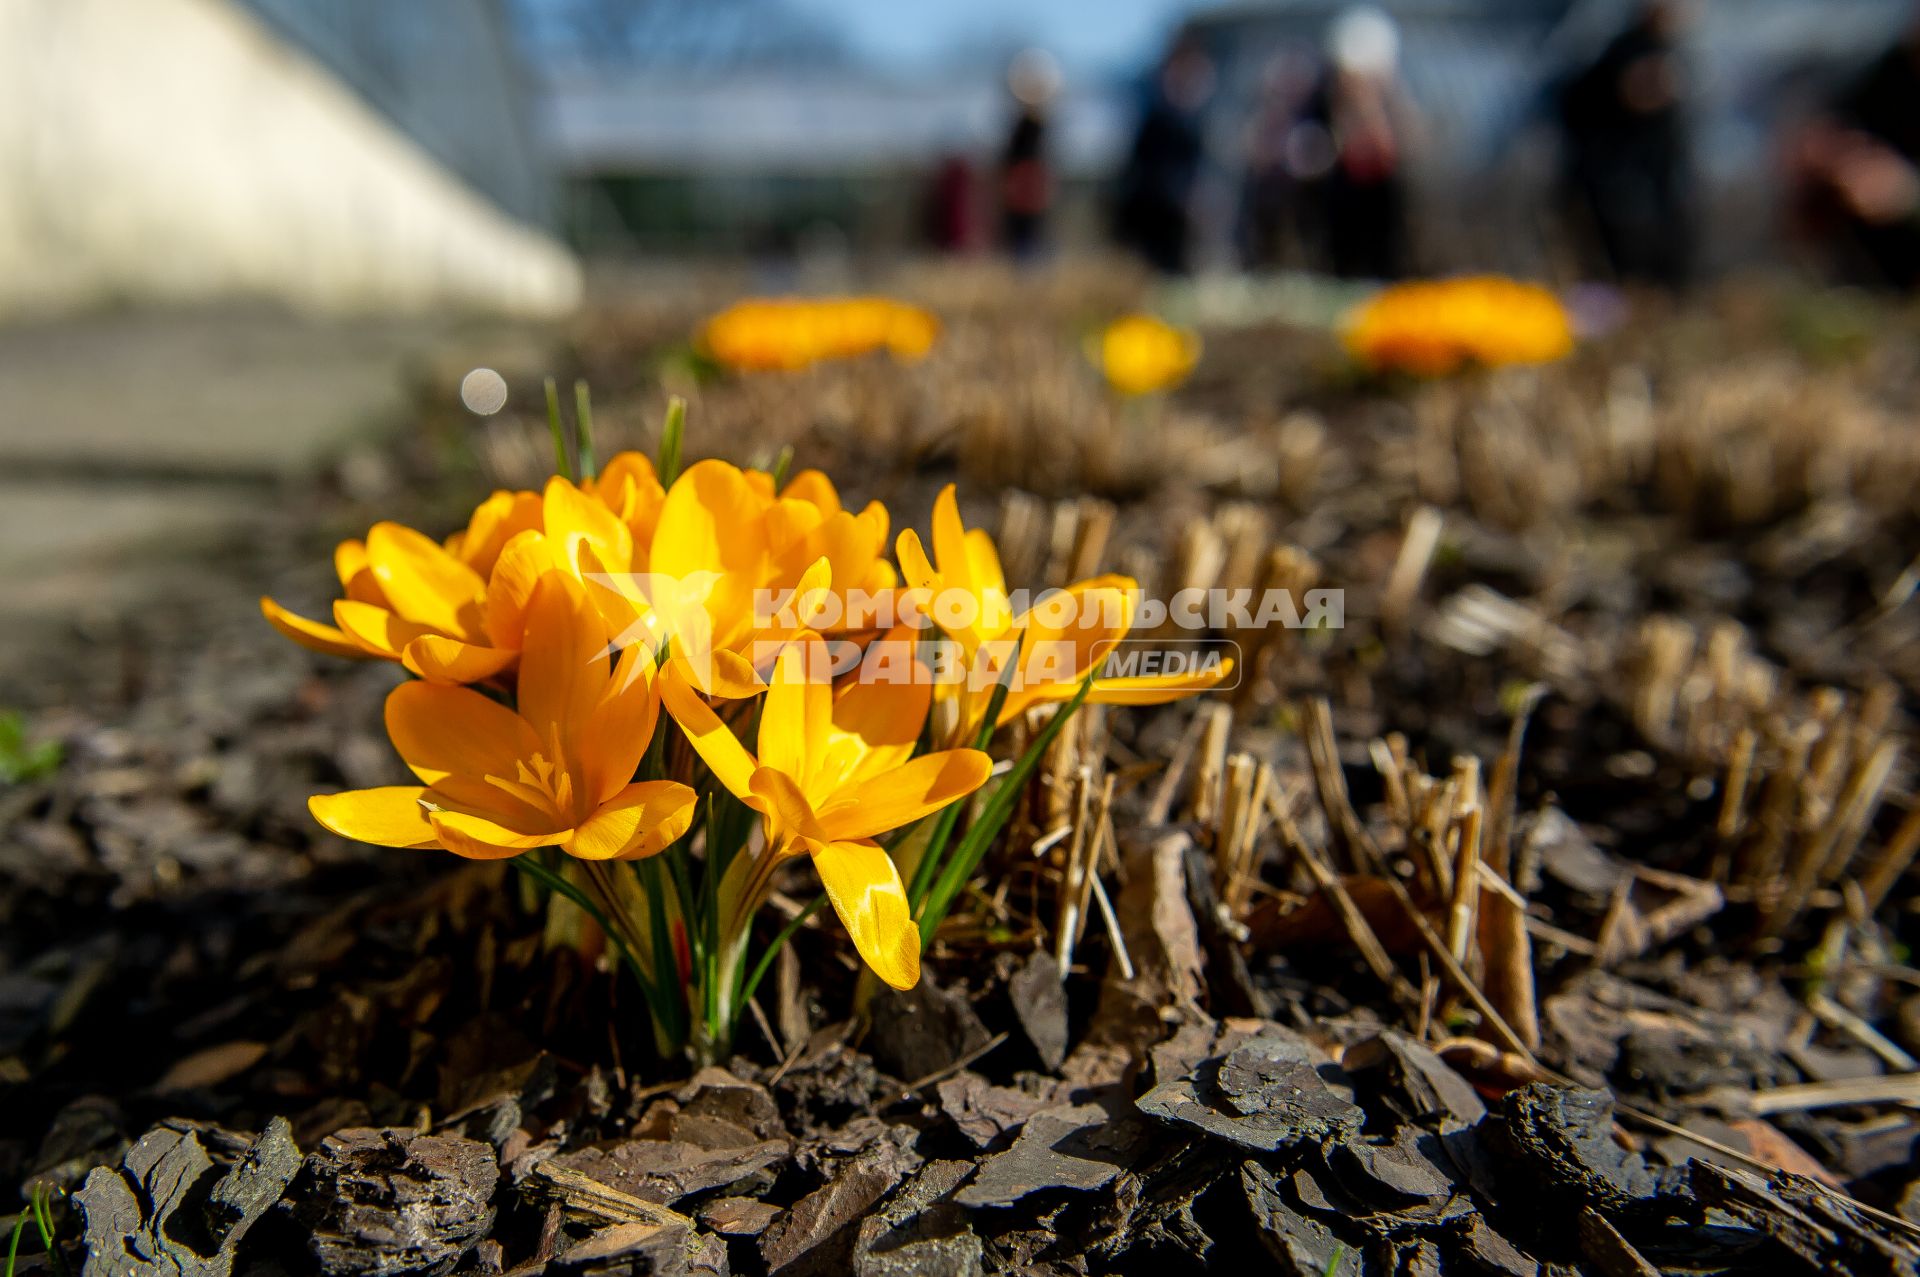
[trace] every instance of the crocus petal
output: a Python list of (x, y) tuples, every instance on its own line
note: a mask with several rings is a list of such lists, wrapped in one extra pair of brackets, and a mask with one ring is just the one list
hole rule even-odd
[(497, 860), (514, 858), (529, 850), (528, 846), (489, 843), (476, 838), (451, 820), (446, 814), (434, 814), (431, 821), (438, 844), (450, 852), (464, 858), (478, 860)]
[[(915, 655), (906, 671), (887, 668), (887, 678), (859, 678), (846, 684), (834, 697), (827, 755), (850, 760), (841, 781), (854, 781), (895, 768), (911, 756), (928, 718), (933, 696), (932, 673)], [(897, 627), (878, 640), (881, 644), (900, 645), (892, 651), (910, 652), (918, 632), (906, 627)]]
[(764, 512), (769, 502), (736, 466), (712, 459), (694, 463), (679, 476), (663, 503), (650, 550), (650, 572), (688, 579), (701, 572), (740, 573), (757, 581), (765, 558)]
[(511, 538), (498, 554), (487, 588), (486, 629), (496, 646), (515, 648), (522, 646), (526, 622), (526, 611), (540, 578), (548, 572), (569, 570), (553, 544), (539, 530), (526, 530)]
[(476, 572), (432, 540), (413, 529), (385, 521), (372, 527), (367, 538), (367, 553), (371, 569), (397, 615), (447, 634), (479, 638), (486, 585)]
[[(1148, 705), (1159, 704), (1209, 690), (1221, 684), (1234, 670), (1234, 661), (1225, 657), (1215, 669), (1190, 673), (1149, 676), (1134, 676), (1096, 679), (1087, 699), (1098, 703), (1122, 705)], [(1072, 696), (1072, 688), (1063, 694), (1050, 699), (1066, 699)]]
[(751, 795), (751, 778), (758, 764), (737, 738), (685, 679), (676, 664), (671, 663), (659, 681), (662, 702), (716, 778), (727, 790), (743, 800)]
[(364, 542), (357, 539), (346, 539), (336, 546), (334, 561), (336, 572), (347, 598), (358, 602), (369, 603), (391, 611), (390, 605), (370, 567)]
[(402, 663), (410, 671), (431, 682), (447, 684), (466, 684), (482, 682), (505, 670), (520, 655), (516, 651), (467, 643), (461, 640), (426, 634), (409, 642), (402, 652)]
[(591, 606), (579, 581), (564, 573), (550, 572), (540, 579), (526, 613), (526, 632), (518, 679), (518, 712), (544, 740), (550, 724), (558, 727), (561, 740), (571, 743), (600, 701), (609, 683), (610, 663), (606, 626), (598, 611)]
[(656, 854), (680, 838), (690, 828), (699, 803), (694, 790), (677, 782), (660, 780), (628, 784), (572, 833), (562, 847), (568, 854), (586, 860), (637, 859)]
[(546, 748), (526, 721), (506, 707), (472, 689), (409, 681), (394, 689), (386, 699), (385, 723), (396, 750), (423, 782), (432, 786), (453, 775), (476, 780), (488, 776), (515, 777), (518, 763)]
[(333, 607), (334, 618), (339, 628), (369, 653), (397, 660), (408, 644), (421, 637), (439, 633), (430, 627), (404, 619), (381, 606), (348, 599), (335, 600)]
[(311, 796), (308, 801), (310, 813), (324, 828), (352, 840), (388, 847), (432, 847), (437, 840), (426, 809), (420, 804), (426, 788), (418, 786), (391, 786)]
[(565, 478), (557, 475), (549, 480), (543, 495), (543, 526), (546, 537), (555, 543), (563, 559), (570, 564), (576, 562), (577, 551), (583, 544), (592, 546), (601, 563), (614, 565), (623, 570), (631, 564), (633, 556), (632, 536), (627, 526), (604, 503), (585, 494)]
[(749, 662), (734, 652), (723, 650), (709, 650), (689, 654), (676, 651), (670, 657), (670, 665), (684, 684), (716, 699), (727, 700), (748, 699), (767, 690), (767, 685)]
[(938, 495), (933, 510), (932, 531), (934, 557), (944, 581), (949, 586), (977, 593), (978, 585), (971, 573), (970, 557), (967, 551), (964, 526), (959, 515), (955, 485), (947, 484)]
[[(814, 642), (794, 642), (781, 650), (762, 711), (758, 739), (758, 757), (762, 766), (778, 770), (795, 779), (803, 788), (825, 749), (830, 725), (833, 700), (831, 684), (826, 679), (823, 645)], [(821, 659), (820, 678), (813, 678), (812, 658), (817, 651)]]
[(754, 772), (749, 785), (750, 793), (744, 801), (769, 816), (774, 823), (776, 835), (768, 841), (776, 843), (793, 836), (825, 840), (808, 799), (793, 778), (784, 773), (768, 767), (762, 767)]
[(454, 553), (483, 578), (490, 574), (504, 545), (521, 532), (541, 526), (542, 504), (538, 494), (524, 491), (496, 490), (475, 509)]
[(939, 574), (930, 561), (916, 532), (911, 529), (903, 529), (896, 540), (896, 552), (899, 559), (903, 577), (910, 586), (922, 589), (936, 589), (940, 584)]
[(829, 477), (818, 469), (805, 469), (793, 475), (779, 495), (784, 499), (795, 499), (807, 502), (817, 507), (827, 516), (840, 512), (842, 507), (838, 494)]
[(287, 610), (269, 597), (261, 596), (260, 605), (263, 616), (280, 633), (304, 647), (328, 655), (357, 658), (365, 658), (373, 654), (351, 636), (338, 628), (302, 617)]
[(650, 653), (637, 645), (624, 650), (607, 689), (577, 737), (580, 764), (592, 802), (605, 803), (631, 781), (649, 745), (655, 728), (659, 703)]
[(902, 990), (914, 987), (920, 976), (920, 937), (913, 923), (904, 887), (893, 861), (883, 849), (870, 842), (838, 841), (816, 845), (811, 858), (827, 895), (863, 960), (890, 986)]
[(962, 749), (929, 754), (835, 792), (830, 803), (821, 809), (817, 822), (830, 837), (840, 839), (867, 838), (905, 826), (973, 792), (987, 781), (992, 767), (990, 756), (980, 750)]

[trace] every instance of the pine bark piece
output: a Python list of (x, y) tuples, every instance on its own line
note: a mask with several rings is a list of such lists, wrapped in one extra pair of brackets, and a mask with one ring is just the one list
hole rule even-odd
[(326, 1277), (368, 1274), (442, 1274), (450, 1271), (491, 1229), (496, 1213), (491, 1201), (500, 1174), (494, 1151), (488, 1144), (452, 1136), (423, 1135), (408, 1129), (360, 1129), (345, 1130), (328, 1137), (308, 1159), (295, 1186), (295, 1217), (308, 1231), (311, 1257)]
[(1159, 1083), (1137, 1101), (1142, 1112), (1168, 1122), (1187, 1125), (1244, 1148), (1259, 1152), (1277, 1152), (1301, 1143), (1348, 1139), (1359, 1131), (1365, 1116), (1362, 1110), (1328, 1086), (1317, 1071), (1315, 1055), (1304, 1039), (1276, 1025), (1265, 1028), (1223, 1056), (1203, 1060), (1184, 1076)]
[(223, 1173), (201, 1138), (203, 1131), (190, 1125), (165, 1124), (149, 1132), (129, 1150), (118, 1169), (95, 1168), (75, 1197), (83, 1217), (87, 1257), (81, 1277), (224, 1277), (232, 1271), (236, 1252), (246, 1233), (281, 1197), (300, 1168), (300, 1156), (285, 1118), (276, 1118)]

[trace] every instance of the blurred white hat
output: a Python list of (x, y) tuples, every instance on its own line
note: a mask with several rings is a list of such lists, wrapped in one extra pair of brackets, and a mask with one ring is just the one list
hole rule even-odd
[(1018, 101), (1029, 106), (1042, 106), (1055, 96), (1061, 87), (1062, 73), (1059, 64), (1052, 54), (1042, 48), (1030, 47), (1019, 52), (1011, 61), (1007, 75), (1008, 89)]
[(1328, 54), (1334, 65), (1343, 72), (1360, 75), (1390, 75), (1397, 66), (1399, 43), (1398, 27), (1384, 11), (1372, 5), (1356, 5), (1341, 12), (1330, 26), (1327, 39)]

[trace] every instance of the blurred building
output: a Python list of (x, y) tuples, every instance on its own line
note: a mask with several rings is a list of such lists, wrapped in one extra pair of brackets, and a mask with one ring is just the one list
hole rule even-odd
[[(920, 196), (942, 159), (959, 153), (985, 166), (1004, 139), (1012, 108), (1002, 77), (1011, 49), (974, 51), (942, 72), (909, 77), (851, 54), (838, 33), (777, 0), (719, 0), (693, 5), (670, 0), (523, 0), (518, 10), (541, 82), (546, 138), (567, 180), (565, 221), (571, 241), (593, 252), (781, 251), (832, 238), (869, 249), (906, 246), (916, 238)], [(1115, 85), (1069, 83), (1055, 107), (1051, 142), (1056, 170), (1079, 197), (1087, 234), (1094, 188), (1115, 163), (1128, 125), (1126, 99)]]
[(184, 302), (251, 296), (328, 309), (459, 308), (546, 314), (569, 308), (581, 292), (578, 265), (548, 232), (550, 184), (529, 131), (504, 19), (489, 0), (0, 0), (0, 315), (40, 313), (114, 302)]

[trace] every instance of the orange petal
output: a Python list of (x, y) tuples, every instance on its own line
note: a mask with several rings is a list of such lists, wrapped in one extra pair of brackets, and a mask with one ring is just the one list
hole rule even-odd
[(527, 608), (540, 578), (550, 571), (569, 571), (553, 544), (537, 529), (520, 532), (507, 542), (498, 555), (487, 587), (486, 628), (496, 646), (517, 648), (523, 645)]
[(335, 627), (311, 620), (290, 612), (269, 597), (261, 596), (260, 605), (263, 616), (280, 633), (304, 647), (323, 654), (364, 659), (372, 654), (350, 635)]
[(518, 680), (518, 712), (544, 740), (548, 735), (548, 725), (557, 725), (564, 742), (575, 739), (608, 689), (611, 667), (606, 626), (598, 611), (591, 606), (579, 581), (561, 572), (549, 572), (540, 579), (526, 613), (526, 626)]
[(385, 722), (394, 746), (411, 769), (429, 786), (453, 775), (478, 781), (487, 776), (514, 777), (519, 762), (546, 748), (529, 724), (513, 711), (472, 689), (409, 681), (394, 689), (386, 700)]
[(568, 854), (587, 860), (637, 859), (656, 854), (680, 838), (690, 828), (699, 804), (694, 790), (678, 782), (658, 780), (628, 784), (572, 833), (563, 846)]
[(602, 502), (587, 495), (563, 477), (556, 475), (548, 481), (543, 497), (543, 529), (546, 537), (555, 544), (562, 559), (569, 565), (576, 563), (578, 551), (583, 544), (592, 546), (601, 563), (625, 571), (632, 566), (633, 552), (631, 532), (615, 513)]
[(311, 796), (308, 801), (310, 812), (323, 827), (346, 838), (379, 846), (416, 848), (434, 846), (437, 839), (421, 801), (427, 790), (419, 786), (393, 786)]
[(965, 544), (965, 529), (958, 510), (955, 484), (947, 484), (938, 495), (933, 509), (932, 528), (934, 558), (940, 571), (952, 585), (971, 590), (975, 587), (968, 570), (969, 564)]
[(390, 610), (390, 604), (370, 568), (364, 542), (357, 539), (347, 539), (337, 545), (334, 557), (335, 570), (347, 598), (360, 602), (370, 603)]
[[(859, 678), (846, 684), (837, 694), (832, 708), (829, 752), (849, 750), (858, 756), (846, 773), (847, 780), (856, 780), (888, 771), (909, 759), (925, 725), (933, 697), (932, 674), (916, 659), (908, 681), (864, 681)], [(916, 632), (898, 627), (878, 641), (890, 644), (911, 644)]]
[(746, 799), (749, 804), (769, 816), (774, 826), (774, 836), (769, 838), (770, 844), (794, 836), (824, 840), (810, 803), (794, 779), (783, 772), (764, 766), (754, 772), (749, 784), (750, 794)]
[(905, 826), (973, 792), (986, 782), (992, 770), (991, 758), (981, 750), (959, 749), (927, 755), (838, 791), (819, 813), (819, 825), (830, 837), (841, 839), (867, 838)]
[(497, 860), (514, 858), (529, 850), (529, 846), (491, 843), (478, 839), (443, 814), (434, 814), (431, 821), (438, 842), (445, 849), (464, 858), (479, 860)]
[(662, 702), (716, 778), (727, 790), (743, 800), (751, 795), (751, 778), (757, 764), (738, 739), (691, 686), (675, 664), (670, 664), (659, 681)]
[[(1219, 685), (1232, 673), (1235, 663), (1231, 658), (1224, 658), (1216, 669), (1192, 673), (1149, 676), (1136, 676), (1096, 679), (1088, 699), (1097, 703), (1126, 705), (1147, 705), (1158, 704), (1207, 691)], [(1073, 691), (1069, 689), (1064, 696), (1069, 699)]]
[(702, 460), (683, 472), (665, 498), (650, 551), (649, 571), (673, 577), (691, 578), (698, 572), (740, 573), (758, 581), (767, 555), (763, 515), (769, 503), (768, 495), (760, 493), (738, 468), (717, 460)]
[(623, 652), (601, 703), (597, 705), (577, 738), (581, 769), (592, 801), (604, 803), (631, 781), (649, 745), (656, 726), (659, 700), (650, 652), (634, 645)]
[(684, 684), (716, 699), (727, 700), (748, 699), (767, 690), (767, 685), (750, 663), (736, 653), (724, 649), (689, 655), (674, 652), (669, 662)]
[(348, 599), (335, 600), (333, 611), (335, 620), (340, 629), (369, 653), (397, 660), (407, 645), (418, 638), (439, 633), (429, 627), (402, 618), (383, 607)]
[(403, 650), (402, 661), (406, 668), (430, 682), (449, 684), (466, 684), (482, 682), (505, 670), (520, 654), (515, 651), (466, 643), (460, 640), (431, 635), (426, 635), (410, 641)]
[(920, 970), (920, 942), (898, 871), (886, 851), (871, 842), (837, 841), (811, 847), (813, 864), (831, 903), (865, 963), (891, 987), (905, 990), (917, 984)]
[(829, 477), (817, 469), (807, 469), (794, 474), (780, 493), (781, 498), (804, 501), (817, 507), (826, 515), (838, 513), (842, 508), (839, 496)]
[(896, 551), (904, 578), (910, 586), (926, 589), (938, 588), (940, 581), (939, 575), (927, 556), (917, 533), (911, 529), (903, 529), (896, 540)]
[(538, 528), (541, 524), (542, 504), (538, 494), (524, 491), (496, 490), (476, 508), (465, 531), (460, 537), (457, 556), (483, 578), (489, 576), (503, 548), (513, 537), (526, 530)]
[(794, 642), (781, 649), (762, 711), (758, 737), (758, 757), (762, 766), (775, 769), (804, 785), (825, 756), (833, 704), (832, 689), (824, 676), (816, 679), (810, 666), (816, 654), (824, 662), (824, 645), (814, 642)]
[(447, 634), (479, 638), (486, 587), (477, 573), (438, 544), (413, 529), (385, 521), (372, 527), (367, 538), (367, 556), (372, 572), (397, 615)]

